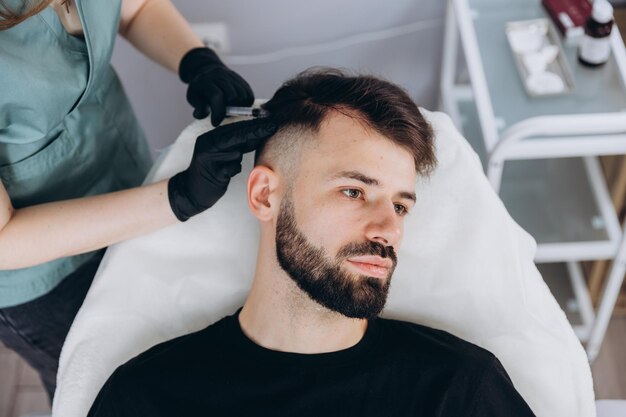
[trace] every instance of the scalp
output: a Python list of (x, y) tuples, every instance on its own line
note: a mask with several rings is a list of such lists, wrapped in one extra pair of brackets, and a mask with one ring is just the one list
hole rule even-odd
[(301, 159), (305, 150), (315, 139), (315, 133), (313, 129), (301, 126), (288, 125), (280, 128), (264, 145), (257, 153), (255, 165), (261, 165), (266, 166), (279, 174), (291, 182), (297, 175)]

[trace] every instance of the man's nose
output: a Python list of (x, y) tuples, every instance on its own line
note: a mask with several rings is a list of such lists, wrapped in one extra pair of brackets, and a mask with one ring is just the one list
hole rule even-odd
[(396, 212), (393, 204), (385, 203), (378, 203), (372, 213), (366, 228), (366, 236), (368, 240), (377, 242), (387, 246), (395, 246), (400, 243), (403, 231), (402, 226), (402, 218)]

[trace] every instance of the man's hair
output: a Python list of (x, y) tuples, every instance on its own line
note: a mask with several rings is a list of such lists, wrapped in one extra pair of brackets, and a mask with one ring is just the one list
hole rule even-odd
[(262, 106), (277, 123), (280, 129), (257, 152), (257, 164), (267, 164), (273, 161), (280, 163), (286, 170), (296, 166), (301, 146), (319, 132), (321, 124), (328, 115), (334, 111), (344, 114), (360, 122), (366, 127), (375, 131), (406, 150), (413, 156), (417, 174), (428, 175), (436, 165), (434, 150), (432, 129), (420, 112), (417, 106), (403, 89), (389, 82), (372, 76), (360, 75), (350, 75), (337, 69), (315, 68), (304, 71), (282, 85), (270, 100)]

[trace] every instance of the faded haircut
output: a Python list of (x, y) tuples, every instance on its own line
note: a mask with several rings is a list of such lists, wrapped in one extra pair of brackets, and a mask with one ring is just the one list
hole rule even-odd
[(314, 138), (325, 118), (334, 110), (359, 121), (366, 127), (375, 131), (406, 150), (413, 156), (416, 172), (425, 176), (429, 175), (436, 165), (434, 150), (432, 129), (421, 113), (417, 106), (403, 89), (393, 83), (368, 75), (352, 75), (340, 70), (328, 68), (314, 68), (305, 71), (284, 83), (269, 101), (262, 106), (277, 123), (280, 129), (256, 152), (256, 163), (267, 165), (274, 161), (282, 165), (283, 170), (291, 171), (298, 163), (302, 146)]

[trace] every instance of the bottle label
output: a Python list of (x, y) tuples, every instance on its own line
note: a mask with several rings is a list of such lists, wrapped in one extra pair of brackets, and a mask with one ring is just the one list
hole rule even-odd
[(580, 57), (586, 61), (593, 64), (601, 64), (607, 62), (610, 56), (611, 50), (610, 40), (609, 37), (599, 38), (593, 38), (585, 34), (580, 46)]

